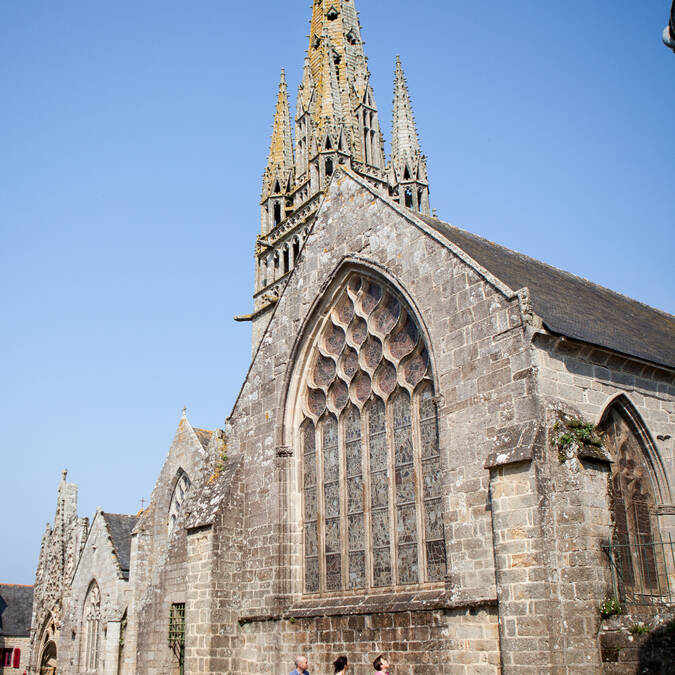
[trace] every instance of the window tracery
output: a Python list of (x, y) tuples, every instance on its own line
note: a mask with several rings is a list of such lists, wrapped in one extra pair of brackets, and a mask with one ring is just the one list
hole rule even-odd
[(300, 427), (304, 541), (304, 591), (309, 593), (378, 588), (442, 581), (447, 571), (441, 507), (441, 467), (437, 417), (429, 355), (413, 314), (393, 290), (363, 275), (353, 274), (337, 297), (312, 346), (309, 368), (300, 392), (303, 415)]
[(621, 580), (620, 592), (623, 597), (640, 592), (658, 593), (660, 585), (659, 572), (659, 548), (656, 544), (659, 540), (655, 511), (655, 502), (647, 456), (639, 434), (623, 410), (620, 402), (611, 407), (605, 415), (599, 428), (603, 433), (603, 443), (614, 459), (612, 466), (611, 492), (614, 527), (612, 540), (615, 561)]
[(98, 584), (94, 581), (90, 586), (85, 601), (83, 609), (83, 647), (82, 658), (83, 672), (96, 672), (98, 665), (98, 659), (100, 635), (101, 611), (101, 598)]
[(179, 518), (186, 495), (191, 485), (191, 482), (187, 474), (182, 470), (173, 491), (170, 503), (168, 524), (169, 534), (173, 532)]

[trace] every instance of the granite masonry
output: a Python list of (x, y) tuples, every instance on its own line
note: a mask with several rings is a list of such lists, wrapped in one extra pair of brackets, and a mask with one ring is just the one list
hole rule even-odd
[(370, 674), (374, 657), (385, 652), (397, 675), (635, 673), (639, 667), (672, 661), (675, 509), (671, 488), (675, 475), (675, 318), (445, 223), (430, 214), (428, 178), (400, 60), (395, 65), (392, 156), (387, 160), (353, 0), (316, 0), (312, 6), (310, 42), (298, 98), (293, 140), (285, 76), (279, 86), (270, 154), (263, 180), (260, 233), (255, 244), (255, 293), (252, 313), (236, 319), (253, 323), (253, 361), (224, 429), (193, 428), (184, 413), (147, 508), (134, 517), (97, 512), (91, 523), (77, 516), (75, 485), (60, 482), (55, 522), (44, 535), (35, 589), (30, 672), (166, 675), (170, 673), (282, 674), (291, 671), (296, 654), (307, 654), (311, 672), (327, 672), (337, 655), (348, 654), (354, 675)]

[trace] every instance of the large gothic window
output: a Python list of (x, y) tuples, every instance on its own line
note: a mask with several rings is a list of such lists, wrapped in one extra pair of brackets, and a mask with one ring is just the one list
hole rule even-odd
[(645, 596), (659, 595), (663, 580), (659, 577), (659, 569), (664, 570), (655, 512), (655, 504), (651, 473), (647, 456), (640, 432), (631, 418), (630, 411), (620, 402), (611, 407), (605, 415), (600, 426), (605, 446), (611, 454), (613, 459), (610, 495), (612, 502), (614, 527), (612, 538), (613, 563), (618, 574), (619, 590), (622, 600), (631, 599), (638, 595)]
[(395, 292), (365, 276), (352, 274), (324, 321), (311, 348), (308, 372), (301, 386), (302, 412), (299, 439), (301, 444), (304, 544), (304, 589), (308, 593), (381, 588), (442, 581), (446, 573), (446, 554), (442, 521), (441, 472), (438, 424), (429, 356), (420, 331), (410, 310)]
[(170, 534), (173, 532), (181, 512), (184, 501), (191, 484), (190, 477), (181, 469), (170, 501), (168, 525)]
[(100, 649), (101, 600), (100, 591), (95, 580), (90, 586), (86, 597), (83, 609), (82, 634), (81, 672), (88, 673), (93, 673), (97, 671), (98, 665), (98, 656)]

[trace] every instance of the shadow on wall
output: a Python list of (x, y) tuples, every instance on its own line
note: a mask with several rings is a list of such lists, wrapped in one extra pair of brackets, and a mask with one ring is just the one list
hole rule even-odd
[(675, 663), (675, 619), (664, 626), (652, 632), (647, 639), (641, 646), (639, 650), (639, 660), (638, 667), (636, 672), (640, 675), (666, 675), (672, 672), (673, 663)]

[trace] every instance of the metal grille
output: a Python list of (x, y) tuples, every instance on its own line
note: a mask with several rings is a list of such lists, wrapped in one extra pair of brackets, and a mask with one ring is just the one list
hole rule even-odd
[(669, 541), (654, 541), (635, 543), (612, 543), (605, 547), (610, 563), (615, 597), (623, 604), (632, 605), (649, 605), (675, 602), (675, 542)]
[(169, 636), (168, 638), (170, 646), (174, 648), (179, 647), (184, 647), (185, 641), (185, 603), (175, 603), (171, 605), (169, 623)]

